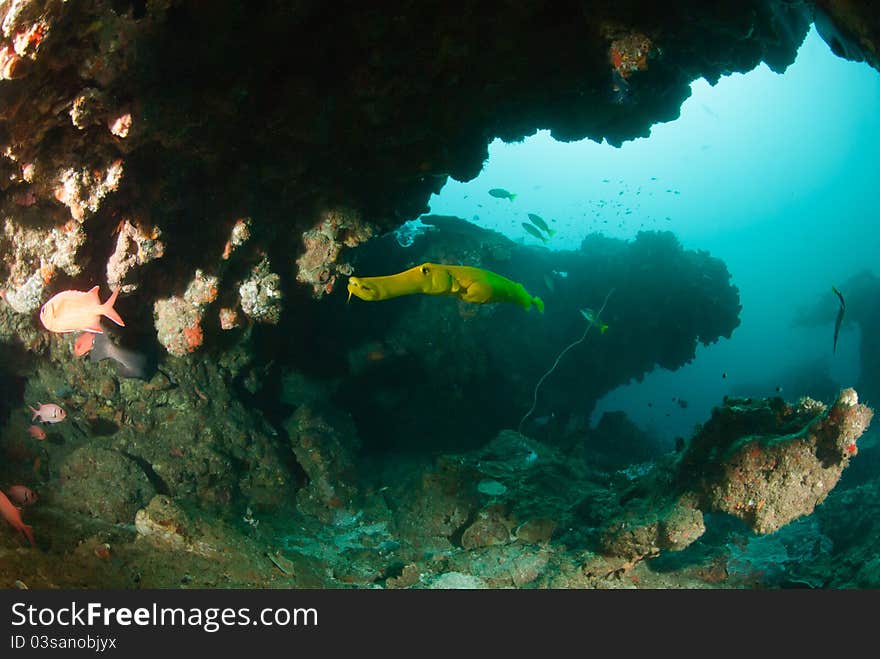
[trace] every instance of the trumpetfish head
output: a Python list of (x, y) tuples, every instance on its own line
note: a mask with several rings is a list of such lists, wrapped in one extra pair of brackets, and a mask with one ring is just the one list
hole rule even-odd
[(448, 293), (452, 290), (455, 281), (448, 269), (442, 265), (430, 263), (425, 263), (395, 275), (372, 277), (350, 277), (348, 283), (349, 301), (352, 294), (366, 301), (375, 301), (388, 299), (399, 296), (419, 293), (423, 294), (436, 295)]
[(353, 276), (349, 278), (347, 287), (348, 293), (348, 302), (350, 302), (351, 296), (354, 295), (359, 298), (368, 301), (372, 301), (382, 299), (380, 289), (368, 281), (375, 278), (366, 278)]

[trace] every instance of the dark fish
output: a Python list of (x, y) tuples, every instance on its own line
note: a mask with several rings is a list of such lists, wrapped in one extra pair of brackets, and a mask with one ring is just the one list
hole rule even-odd
[(620, 105), (627, 101), (629, 97), (630, 85), (620, 73), (615, 69), (612, 73), (611, 101), (616, 104)]
[(93, 361), (98, 362), (104, 359), (111, 359), (117, 363), (117, 372), (120, 377), (148, 380), (157, 372), (157, 364), (147, 354), (117, 345), (109, 338), (108, 333), (96, 334), (93, 346), (88, 357)]
[(551, 237), (555, 235), (556, 231), (550, 228), (544, 220), (539, 216), (535, 214), (527, 213), (528, 217), (533, 224), (537, 227), (545, 232)]
[(836, 353), (836, 347), (840, 330), (846, 307), (844, 299), (842, 295), (833, 285), (832, 290), (837, 296), (839, 298), (840, 306), (835, 323), (833, 347), (833, 352)]
[(547, 239), (537, 228), (530, 224), (523, 222), (522, 225), (525, 230), (529, 233), (543, 242), (547, 244)]
[(512, 202), (518, 194), (511, 193), (505, 189), (501, 188), (494, 188), (489, 190), (489, 195), (496, 198), (503, 199), (508, 199)]
[(551, 414), (539, 417), (535, 417), (533, 420), (534, 424), (540, 426), (545, 426), (549, 424), (555, 417), (555, 413), (551, 413)]
[(710, 107), (705, 104), (701, 104), (702, 109), (709, 115), (717, 119), (719, 117), (718, 116)]
[(580, 310), (581, 315), (587, 320), (589, 324), (598, 328), (603, 335), (608, 328), (608, 325), (606, 324), (599, 318), (597, 313), (591, 309), (588, 308)]

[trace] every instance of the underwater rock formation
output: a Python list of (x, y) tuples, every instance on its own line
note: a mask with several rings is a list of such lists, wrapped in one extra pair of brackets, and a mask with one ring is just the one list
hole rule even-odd
[(132, 270), (164, 255), (165, 245), (158, 239), (162, 233), (156, 226), (147, 234), (137, 227), (130, 220), (123, 220), (118, 228), (116, 247), (107, 262), (107, 285), (112, 289), (119, 287), (125, 293), (130, 293), (137, 288), (137, 283), (126, 283)]
[(866, 61), (875, 68), (880, 68), (880, 7), (874, 2), (863, 2), (848, 0), (815, 0), (816, 9), (814, 15), (815, 24), (819, 33), (836, 55), (854, 61)]
[[(768, 399), (745, 406), (721, 408), (681, 455), (670, 454), (658, 460), (611, 473), (590, 469), (582, 458), (506, 429), (480, 449), (438, 457), (433, 464), (377, 461), (364, 456), (355, 489), (348, 448), (339, 445), (346, 423), (335, 410), (306, 410), (292, 417), (287, 428), (310, 484), (299, 489), (297, 512), (292, 515), (292, 499), (285, 505), (240, 511), (238, 520), (205, 515), (205, 510), (163, 494), (153, 495), (134, 459), (111, 450), (78, 449), (68, 461), (80, 465), (107, 463), (99, 468), (113, 480), (115, 503), (100, 503), (102, 484), (79, 481), (72, 470), (61, 489), (78, 486), (76, 506), (48, 489), (49, 506), (29, 508), (27, 521), (34, 525), (40, 547), (63, 547), (77, 539), (81, 561), (41, 563), (38, 577), (17, 559), (0, 564), (0, 581), (10, 575), (69, 584), (113, 555), (113, 565), (146, 565), (145, 561), (173, 562), (161, 572), (150, 572), (145, 583), (191, 583), (207, 585), (370, 586), (392, 588), (428, 588), (448, 585), (483, 587), (656, 587), (778, 584), (779, 574), (765, 571), (772, 556), (782, 555), (786, 561), (823, 561), (822, 552), (778, 548), (794, 541), (786, 535), (758, 547), (726, 549), (722, 544), (712, 566), (651, 571), (643, 560), (685, 551), (707, 530), (704, 514), (717, 508), (714, 494), (735, 480), (792, 504), (791, 488), (814, 492), (805, 504), (778, 506), (772, 519), (746, 518), (761, 533), (812, 510), (812, 505), (827, 494), (854, 453), (850, 451), (871, 413), (855, 401), (855, 392), (845, 391), (836, 405), (828, 408), (806, 401), (797, 409)], [(835, 520), (820, 506), (823, 529), (850, 561), (866, 551), (854, 529)], [(783, 466), (775, 470), (735, 462), (741, 447), (758, 447), (764, 439), (764, 455), (776, 457)], [(113, 567), (89, 584), (124, 584), (131, 574)], [(862, 494), (862, 487), (829, 498), (837, 512)], [(131, 497), (138, 501), (133, 533), (128, 525), (107, 525), (108, 514), (127, 518), (136, 507)], [(792, 565), (789, 578), (813, 583), (810, 564)], [(739, 420), (728, 433), (720, 420), (731, 414)], [(876, 584), (867, 564), (859, 584)], [(0, 531), (0, 547), (20, 540)], [(869, 517), (861, 516), (860, 528), (873, 529)], [(830, 479), (819, 494), (817, 479)], [(730, 513), (756, 508), (733, 505)], [(343, 491), (351, 500), (340, 506)]]
[(352, 248), (372, 237), (374, 229), (368, 224), (364, 223), (355, 211), (341, 209), (335, 209), (326, 212), (317, 227), (303, 233), (304, 252), (297, 260), (297, 281), (312, 286), (314, 296), (319, 299), (325, 294), (332, 293), (339, 275), (350, 275), (352, 271), (350, 264), (338, 262), (338, 258), (343, 248), (347, 247)]
[[(60, 468), (59, 480), (60, 484), (54, 503), (60, 507), (83, 513), (113, 523), (133, 524), (136, 511), (148, 502), (156, 492), (142, 469), (134, 460), (124, 457), (120, 452), (96, 447), (83, 447), (73, 451), (65, 460)], [(101, 482), (102, 496), (93, 496), (94, 481)]]
[(613, 520), (603, 529), (599, 544), (603, 554), (608, 556), (625, 558), (632, 562), (659, 555), (661, 551), (680, 551), (699, 538), (705, 531), (703, 515), (691, 497), (683, 497), (677, 500), (671, 500), (658, 507), (656, 501), (637, 500), (636, 504), (627, 505), (624, 515)]
[(660, 460), (630, 478), (630, 484), (618, 488), (615, 505), (598, 514), (604, 517), (598, 543), (603, 555), (625, 559), (627, 569), (639, 560), (659, 555), (662, 550), (683, 550), (705, 532), (703, 513), (723, 512), (743, 520), (754, 533), (769, 534), (800, 517), (810, 515), (837, 485), (842, 473), (858, 451), (857, 442), (869, 425), (874, 411), (859, 403), (854, 389), (843, 390), (831, 407), (805, 397), (792, 407), (780, 398), (758, 399), (726, 399), (724, 405), (715, 408), (710, 419), (693, 436), (684, 450), (674, 461)]
[[(25, 385), (23, 396), (27, 402), (55, 400), (69, 413), (65, 421), (46, 428), (45, 442), (27, 437), (31, 414), (17, 408), (0, 431), (6, 458), (3, 471), (8, 479), (21, 472), (33, 473), (33, 478), (50, 483), (49, 490), (58, 489), (57, 505), (79, 509), (93, 501), (120, 495), (139, 507), (155, 492), (197, 501), (206, 506), (228, 507), (233, 496), (243, 496), (246, 504), (258, 510), (293, 497), (293, 483), (298, 477), (275, 438), (278, 433), (256, 412), (230, 396), (228, 363), (222, 370), (212, 363), (196, 365), (180, 360), (167, 364), (148, 381), (119, 377), (114, 363), (71, 358), (69, 340), (56, 348), (53, 361), (43, 362)], [(147, 482), (149, 495), (134, 496), (131, 492), (144, 490), (115, 480), (114, 473), (127, 482)], [(87, 468), (81, 466), (97, 444), (102, 448)], [(106, 468), (106, 476), (96, 479), (89, 476)], [(39, 466), (35, 473), (29, 466), (36, 462)]]
[(292, 450), (309, 480), (308, 484), (297, 492), (297, 499), (300, 510), (328, 522), (342, 509), (350, 505), (352, 499), (357, 492), (355, 462), (353, 455), (358, 446), (354, 425), (344, 413), (327, 407), (304, 404), (299, 407), (296, 412), (288, 421), (286, 427)]
[[(812, 5), (778, 0), (667, 3), (662, 12), (650, 2), (560, 4), (536, 1), (510, 13), (507, 3), (452, 3), (442, 9), (405, 2), (389, 4), (383, 13), (348, 4), (222, 2), (208, 9), (200, 2), (109, 3), (100, 1), (20, 0), (0, 5), (0, 179), (2, 220), (0, 284), (17, 313), (30, 313), (54, 292), (71, 284), (123, 283), (135, 320), (153, 322), (149, 310), (160, 300), (181, 293), (197, 268), (217, 278), (226, 319), (249, 295), (247, 270), (267, 257), (279, 279), (274, 288), (289, 299), (300, 283), (320, 298), (347, 269), (341, 251), (419, 215), (449, 176), (468, 181), (480, 171), (491, 139), (515, 140), (547, 127), (560, 140), (606, 139), (612, 144), (647, 135), (652, 124), (675, 118), (693, 80), (750, 70), (763, 61), (778, 72), (790, 65), (812, 19)], [(192, 323), (186, 343), (162, 341), (177, 352), (210, 343), (220, 323), (199, 324), (204, 340), (199, 343)], [(246, 216), (249, 239), (232, 250), (231, 229)], [(242, 57), (242, 24), (259, 47)], [(848, 15), (826, 6), (829, 17), (849, 25)], [(626, 78), (625, 99), (614, 87)], [(163, 249), (147, 244), (161, 234)]]
[(172, 499), (164, 495), (157, 495), (150, 500), (148, 505), (137, 511), (134, 522), (139, 537), (158, 546), (162, 549), (192, 552), (209, 558), (216, 557), (218, 552), (203, 540), (196, 540), (193, 520)]
[(833, 543), (834, 554), (820, 565), (829, 583), (840, 588), (880, 588), (880, 559), (877, 555), (876, 548), (880, 542), (880, 502), (878, 480), (874, 480), (839, 493), (835, 491), (817, 511), (824, 532)]
[(845, 389), (831, 407), (805, 397), (792, 407), (780, 399), (726, 399), (724, 406), (714, 409), (712, 417), (693, 438), (681, 458), (679, 478), (692, 481), (698, 473), (696, 489), (705, 510), (723, 511), (742, 519), (757, 533), (770, 533), (798, 517), (812, 513), (836, 485), (842, 473), (858, 450), (857, 441), (870, 424), (874, 411), (859, 402), (855, 390)]

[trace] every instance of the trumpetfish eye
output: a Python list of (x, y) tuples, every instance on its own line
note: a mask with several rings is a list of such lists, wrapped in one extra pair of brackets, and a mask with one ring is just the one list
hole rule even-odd
[(425, 275), (429, 274), (429, 269), (428, 267), (423, 265), (421, 268), (421, 273)]

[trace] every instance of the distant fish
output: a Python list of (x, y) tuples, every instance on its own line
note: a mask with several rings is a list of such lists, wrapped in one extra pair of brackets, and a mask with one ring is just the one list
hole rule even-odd
[(117, 363), (117, 373), (120, 377), (150, 380), (157, 370), (157, 365), (144, 353), (117, 345), (105, 334), (98, 334), (95, 338), (89, 357), (93, 361), (98, 362), (105, 359), (111, 359)]
[(495, 198), (503, 199), (507, 199), (513, 202), (517, 194), (509, 192), (505, 189), (501, 188), (494, 188), (489, 190), (489, 195)]
[(535, 214), (529, 213), (528, 217), (533, 224), (545, 232), (551, 237), (556, 234), (556, 231), (550, 228), (544, 220), (539, 216)]
[(552, 272), (554, 276), (557, 276), (561, 278), (567, 278), (568, 276), (568, 272), (564, 271), (559, 271), (553, 270)]
[(844, 299), (842, 295), (833, 285), (831, 290), (836, 294), (839, 299), (840, 306), (835, 323), (833, 347), (833, 352), (836, 353), (836, 347), (840, 330), (846, 307)]
[(555, 292), (555, 285), (551, 276), (547, 274), (544, 274), (543, 279), (544, 283), (547, 288), (551, 293)]
[(530, 224), (524, 222), (520, 225), (529, 233), (543, 242), (546, 243), (548, 242), (547, 238), (534, 226)]
[(37, 403), (38, 408), (29, 408), (32, 413), (32, 421), (39, 418), (40, 422), (49, 423), (57, 423), (63, 421), (66, 417), (66, 413), (61, 407), (56, 404), (52, 403), (45, 404)]
[(588, 308), (579, 310), (581, 314), (589, 323), (589, 324), (598, 328), (603, 335), (608, 328), (608, 325), (603, 323), (596, 313), (596, 312)]
[(535, 425), (541, 426), (545, 426), (549, 424), (555, 417), (555, 413), (551, 413), (548, 415), (533, 418), (532, 420)]
[(630, 86), (629, 84), (619, 72), (615, 69), (612, 73), (611, 101), (616, 104), (620, 105), (627, 101), (629, 96)]

